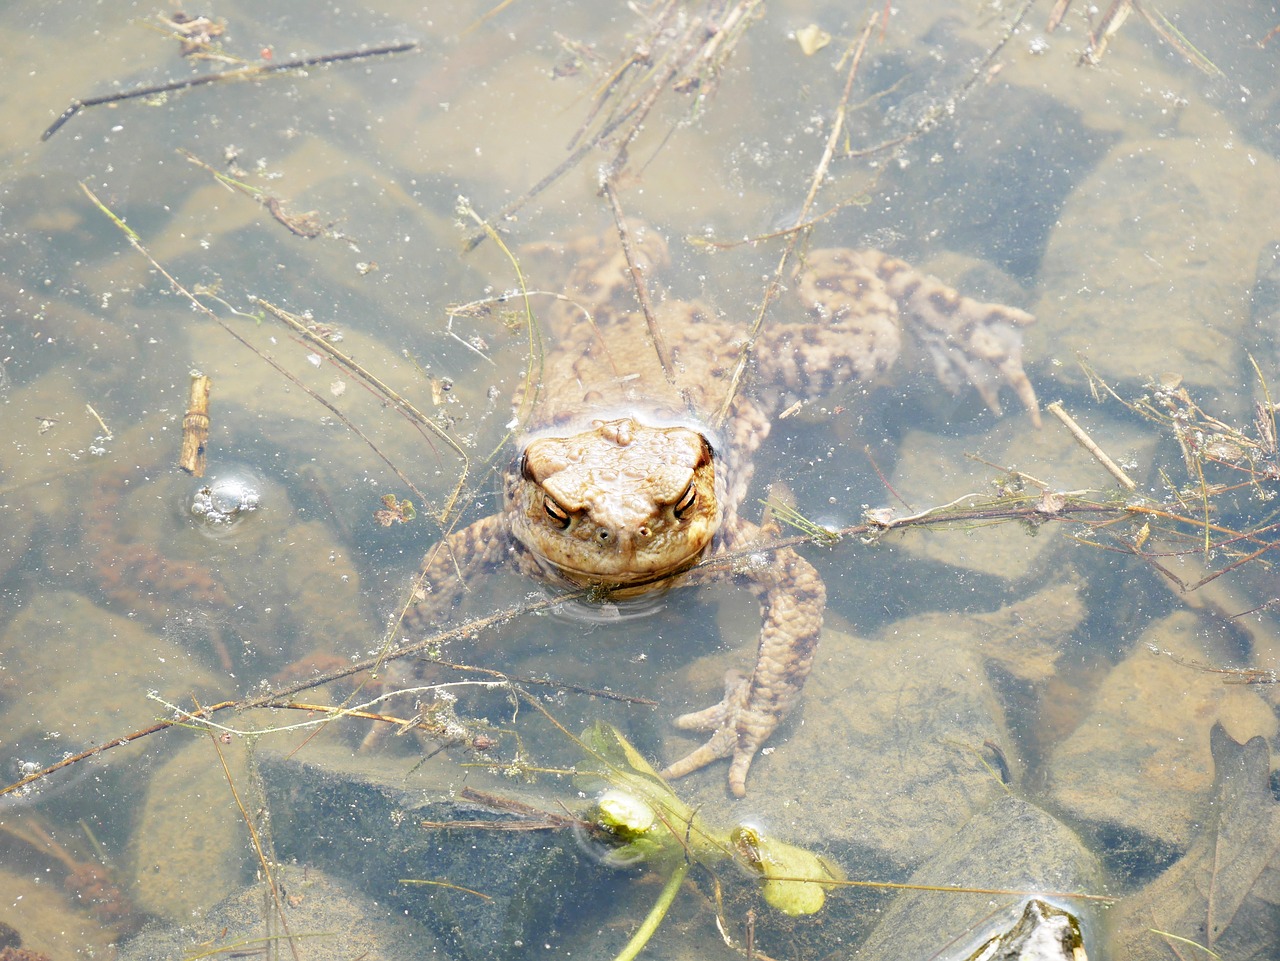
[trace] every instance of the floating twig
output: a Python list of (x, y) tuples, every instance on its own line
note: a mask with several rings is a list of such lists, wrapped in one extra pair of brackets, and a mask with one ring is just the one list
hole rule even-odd
[(203, 477), (206, 469), (206, 453), (210, 425), (209, 405), (212, 381), (209, 376), (193, 371), (189, 391), (187, 411), (184, 417), (182, 441), (178, 465), (181, 469), (195, 477)]
[(1061, 402), (1056, 401), (1047, 405), (1046, 409), (1056, 417), (1082, 447), (1086, 450), (1124, 487), (1130, 491), (1136, 490), (1136, 483), (1091, 439), (1087, 433), (1063, 408)]
[(108, 441), (113, 439), (113, 433), (101, 416), (92, 405), (86, 403), (86, 408), (88, 412), (97, 422), (102, 431), (101, 436), (104, 441)]
[(375, 47), (307, 57), (279, 63), (258, 63), (235, 69), (200, 75), (166, 83), (142, 86), (111, 94), (72, 100), (70, 106), (42, 133), (41, 140), (45, 142), (82, 109), (195, 88), (221, 82), (251, 80), (284, 72), (401, 53), (416, 49), (419, 45), (417, 40), (379, 45)]

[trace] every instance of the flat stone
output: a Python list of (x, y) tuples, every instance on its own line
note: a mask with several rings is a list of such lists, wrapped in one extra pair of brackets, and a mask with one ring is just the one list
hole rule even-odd
[[(504, 817), (455, 797), (450, 779), (461, 782), (463, 773), (451, 764), (440, 764), (438, 779), (429, 765), (406, 783), (407, 759), (356, 755), (343, 745), (312, 744), (300, 759), (264, 746), (257, 757), (278, 857), (322, 868), (349, 881), (364, 894), (414, 918), (434, 933), (451, 957), (468, 961), (503, 961), (527, 956), (527, 946), (559, 943), (558, 929), (615, 874), (585, 857), (568, 831), (486, 830), (472, 825), (446, 829), (425, 828), (424, 823), (495, 821)], [(472, 770), (465, 782), (550, 811), (561, 811), (551, 799), (526, 792), (515, 782), (494, 780)], [(402, 878), (443, 884), (404, 884)]]
[[(296, 937), (299, 956), (311, 961), (347, 961), (360, 957), (382, 961), (416, 961), (423, 958), (448, 958), (428, 931), (390, 906), (370, 898), (348, 882), (313, 867), (281, 866), (276, 877), (288, 933)], [(286, 941), (286, 931), (270, 904), (272, 898), (264, 881), (245, 888), (181, 923), (151, 925), (123, 948), (120, 961), (151, 961), (158, 958), (181, 958), (208, 951), (229, 952), (238, 946), (271, 956), (292, 957), (285, 943), (262, 944), (264, 936)]]
[[(73, 752), (153, 724), (160, 707), (146, 696), (153, 689), (177, 698), (218, 694), (216, 682), (194, 654), (131, 619), (106, 612), (86, 598), (70, 592), (53, 591), (37, 594), (14, 616), (0, 638), (0, 655), (9, 674), (18, 680), (12, 705), (0, 719), (0, 730), (58, 732), (58, 738)], [(102, 758), (112, 764), (112, 754)]]
[[(148, 781), (133, 844), (133, 883), (130, 889), (140, 908), (159, 917), (181, 922), (199, 914), (214, 900), (234, 893), (250, 880), (256, 863), (243, 819), (208, 734), (188, 741), (154, 771)], [(246, 742), (238, 739), (220, 746), (237, 789), (243, 793), (249, 785)], [(182, 738), (185, 732), (170, 731), (168, 736)], [(193, 878), (200, 878), (200, 884), (188, 883)]]
[(1224, 684), (1221, 675), (1202, 671), (1151, 652), (1153, 646), (1189, 661), (1208, 661), (1200, 636), (1204, 623), (1191, 612), (1177, 612), (1148, 628), (1128, 656), (1111, 670), (1094, 696), (1092, 711), (1069, 737), (1059, 743), (1047, 763), (1048, 796), (1061, 812), (1078, 822), (1110, 848), (1133, 855), (1144, 849), (1158, 866), (1184, 851), (1195, 836), (1204, 800), (1214, 781), (1209, 732), (1219, 720), (1236, 740), (1246, 741), (1255, 734), (1273, 738), (1278, 728), (1274, 712), (1252, 686)]
[(1242, 335), (1249, 321), (1248, 299), (1260, 250), (1275, 237), (1274, 211), (1280, 203), (1280, 165), (1264, 151), (1253, 150), (1219, 117), (1202, 112), (1189, 119), (1184, 135), (1127, 141), (1115, 148), (1067, 200), (1051, 237), (1041, 276), (1042, 297), (1033, 311), (1039, 321), (1027, 334), (1029, 356), (1061, 362), (1056, 374), (1061, 382), (1083, 386), (1085, 378), (1075, 359), (1079, 355), (1114, 386), (1138, 384), (1168, 372), (1182, 375), (1188, 384), (1230, 397), (1239, 381)]

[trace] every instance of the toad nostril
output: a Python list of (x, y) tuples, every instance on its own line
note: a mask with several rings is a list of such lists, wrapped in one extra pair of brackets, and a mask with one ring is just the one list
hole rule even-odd
[(601, 542), (608, 542), (611, 537), (610, 533), (606, 530), (600, 530), (597, 536)]
[(637, 535), (642, 538), (649, 538), (651, 534), (650, 528), (647, 526), (640, 526), (637, 531)]

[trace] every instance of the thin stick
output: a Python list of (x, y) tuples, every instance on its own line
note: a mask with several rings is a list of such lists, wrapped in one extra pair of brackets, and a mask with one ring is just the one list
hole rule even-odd
[(1122, 486), (1131, 491), (1136, 489), (1136, 483), (1091, 439), (1087, 433), (1063, 408), (1061, 402), (1056, 401), (1047, 405), (1046, 409), (1057, 418), (1081, 446), (1091, 454)]
[(89, 414), (96, 420), (102, 431), (103, 440), (113, 440), (113, 434), (99, 413), (90, 404), (86, 404), (86, 408)]
[(83, 99), (74, 99), (69, 106), (42, 134), (41, 140), (46, 141), (83, 108), (141, 98), (234, 80), (248, 80), (293, 70), (406, 52), (418, 48), (417, 40), (376, 46), (372, 48), (320, 55), (278, 63), (262, 63), (161, 84), (133, 88), (127, 91)]
[(728, 419), (750, 359), (751, 353), (763, 327), (769, 306), (781, 293), (783, 274), (802, 236), (799, 228), (806, 222), (819, 190), (824, 183), (838, 142), (843, 130), (853, 83), (874, 25), (872, 20), (852, 46), (853, 54), (824, 151), (810, 182), (810, 186), (774, 272), (757, 309), (755, 318), (739, 353), (719, 408), (712, 419), (712, 427), (722, 427)]
[[(267, 882), (277, 915), (295, 961), (300, 961), (297, 945), (293, 942), (283, 907), (283, 903), (278, 884), (271, 868), (274, 859), (268, 860), (259, 833), (252, 818), (243, 803), (216, 733), (210, 729), (208, 733), (222, 768), (225, 779), (237, 808), (248, 831), (263, 874)], [(197, 710), (204, 712), (197, 699), (195, 702)]]
[(674, 385), (674, 374), (670, 361), (670, 353), (655, 314), (644, 275), (635, 257), (629, 230), (611, 177), (605, 179), (602, 190), (611, 207), (618, 235), (632, 281), (632, 287), (639, 301), (653, 346), (668, 383)]

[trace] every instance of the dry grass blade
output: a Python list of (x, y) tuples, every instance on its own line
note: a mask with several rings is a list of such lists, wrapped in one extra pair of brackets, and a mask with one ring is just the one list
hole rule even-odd
[(470, 888), (447, 881), (418, 879), (405, 879), (401, 878), (397, 883), (405, 885), (432, 886), (453, 890), (472, 895), (487, 901), (493, 901), (492, 896)]
[(642, 309), (651, 341), (667, 382), (674, 385), (675, 379), (670, 359), (671, 355), (664, 336), (656, 318), (643, 273), (635, 257), (629, 229), (612, 179), (606, 179), (602, 191), (608, 200), (612, 211), (617, 232), (628, 268), (633, 287)]
[[(249, 814), (243, 803), (216, 733), (211, 728), (208, 732), (212, 744), (216, 752), (229, 789), (248, 832), (264, 878), (267, 884), (280, 926), (283, 931), (293, 957), (297, 961), (301, 961), (298, 947), (290, 935), (288, 921), (284, 909), (284, 903), (272, 867), (274, 860), (268, 858), (259, 833), (253, 819)], [(203, 709), (196, 700), (197, 711), (203, 713)]]
[[(310, 347), (326, 356), (338, 366), (354, 375), (363, 384), (385, 399), (393, 409), (449, 447), (462, 463), (461, 474), (443, 506), (433, 513), (442, 527), (448, 522), (467, 483), (471, 467), (470, 457), (460, 443), (412, 403), (369, 370), (342, 351), (327, 337), (301, 318), (261, 298), (253, 298), (252, 302), (290, 329)], [(430, 501), (403, 472), (393, 463), (379, 452), (377, 447), (344, 415), (338, 414), (345, 426), (364, 439), (407, 487), (426, 504)], [(327, 402), (320, 398), (331, 411), (336, 410)]]
[(821, 525), (807, 517), (790, 504), (771, 499), (762, 502), (771, 515), (791, 527), (807, 535), (812, 542), (830, 546), (837, 544), (841, 538), (840, 532), (829, 527)]
[(1159, 37), (1171, 46), (1196, 68), (1210, 77), (1225, 77), (1223, 71), (1189, 41), (1167, 17), (1144, 2), (1134, 2), (1135, 8), (1143, 18), (1155, 31)]
[[(703, 104), (714, 91), (719, 75), (762, 6), (764, 0), (742, 0), (726, 5), (724, 0), (710, 0), (697, 7), (687, 7), (669, 0), (648, 18), (646, 33), (606, 80), (586, 121), (569, 146), (570, 154), (550, 172), (495, 215), (494, 222), (506, 221), (583, 161), (593, 151), (607, 147), (611, 153), (603, 165), (605, 181), (618, 176), (626, 165), (630, 147), (645, 126), (655, 106), (667, 95), (697, 93), (692, 103)], [(465, 249), (470, 250), (492, 235), (482, 230), (468, 237)]]

